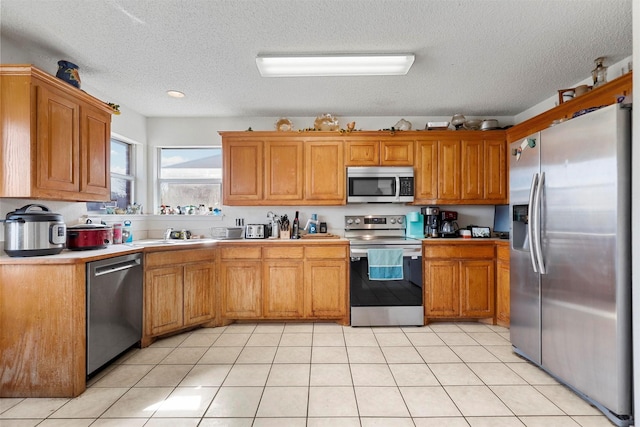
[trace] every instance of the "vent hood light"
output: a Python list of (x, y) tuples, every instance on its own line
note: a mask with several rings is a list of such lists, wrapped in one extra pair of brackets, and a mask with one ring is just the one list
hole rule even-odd
[(185, 97), (185, 94), (182, 92), (174, 90), (168, 90), (167, 93), (170, 97), (177, 98), (181, 98)]
[(362, 76), (385, 75), (406, 75), (415, 60), (415, 54), (341, 54), (339, 55), (258, 55), (256, 63), (261, 75), (265, 77), (291, 77), (314, 76)]

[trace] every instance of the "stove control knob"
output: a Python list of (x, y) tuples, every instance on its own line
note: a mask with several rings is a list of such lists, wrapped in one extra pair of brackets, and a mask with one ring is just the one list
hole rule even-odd
[(396, 219), (395, 218), (391, 218), (390, 221), (391, 224), (395, 224), (396, 223)]
[(402, 217), (398, 217), (397, 222), (399, 223), (397, 224), (401, 224), (403, 223), (403, 219)]
[(357, 218), (355, 220), (355, 224), (357, 225), (361, 223), (359, 222), (361, 222), (359, 218)]
[(349, 226), (350, 225), (353, 223), (353, 219), (350, 218), (346, 220), (346, 222)]

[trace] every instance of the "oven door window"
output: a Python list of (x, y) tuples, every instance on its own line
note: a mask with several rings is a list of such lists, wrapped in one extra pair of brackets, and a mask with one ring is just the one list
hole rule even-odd
[(349, 180), (349, 196), (395, 196), (396, 190), (396, 181), (395, 177), (356, 177), (358, 178), (351, 177)]
[(369, 280), (368, 273), (368, 261), (366, 257), (352, 259), (350, 266), (350, 288), (351, 306), (355, 307), (398, 306), (421, 306), (423, 301), (422, 280), (422, 257), (412, 258), (407, 256), (403, 258), (403, 280), (376, 281)]

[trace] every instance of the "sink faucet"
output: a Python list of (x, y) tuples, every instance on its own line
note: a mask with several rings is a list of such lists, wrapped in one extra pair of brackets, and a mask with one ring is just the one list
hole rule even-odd
[(171, 238), (171, 234), (173, 230), (173, 228), (169, 227), (171, 228), (167, 228), (164, 234), (164, 240), (169, 240)]

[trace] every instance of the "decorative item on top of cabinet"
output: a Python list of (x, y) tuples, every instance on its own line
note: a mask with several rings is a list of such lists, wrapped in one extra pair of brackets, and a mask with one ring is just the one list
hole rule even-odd
[(2, 138), (0, 151), (5, 153), (4, 166), (0, 171), (0, 197), (78, 201), (110, 201), (110, 130), (112, 109), (107, 104), (32, 66), (26, 65), (0, 65), (0, 79), (3, 91), (0, 108), (0, 118), (4, 125), (4, 134), (11, 134), (13, 138)]
[(64, 60), (60, 60), (58, 63), (58, 70), (56, 74), (56, 77), (68, 83), (77, 88), (80, 88), (81, 84), (79, 73), (79, 67), (75, 64), (69, 61)]

